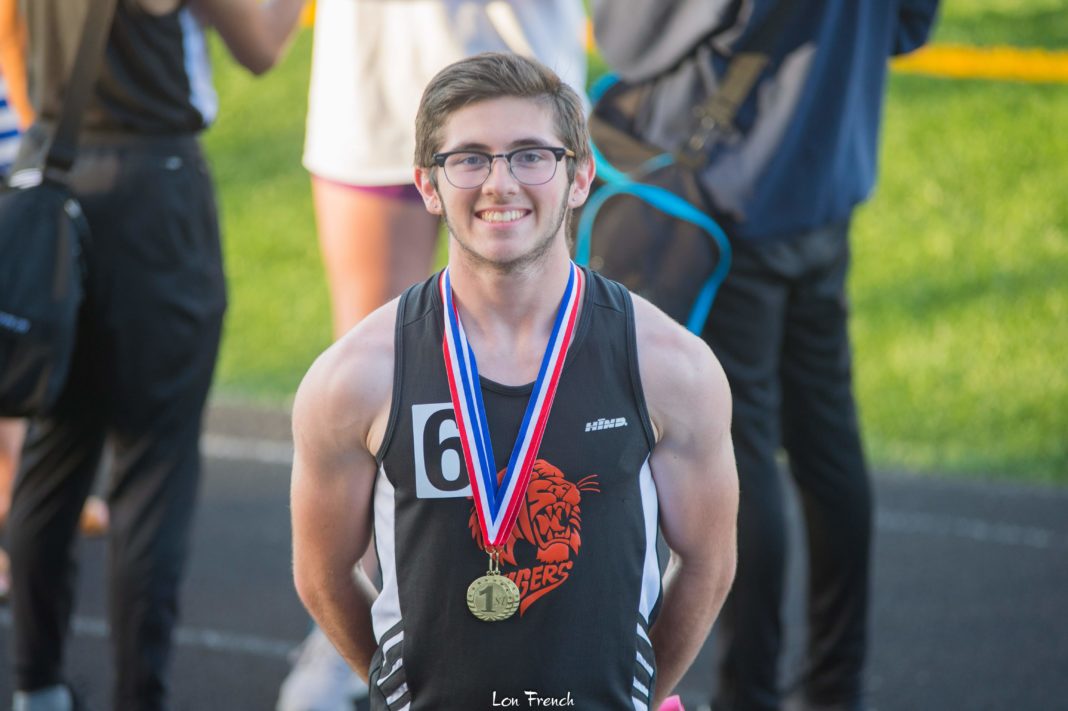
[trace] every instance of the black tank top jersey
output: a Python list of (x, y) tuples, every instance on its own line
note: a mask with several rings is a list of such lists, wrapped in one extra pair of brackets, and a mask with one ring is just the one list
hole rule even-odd
[[(374, 498), (376, 544), (385, 585), (372, 610), (379, 649), (371, 663), (372, 710), (467, 711), (497, 707), (538, 708), (548, 699), (585, 711), (647, 709), (656, 668), (647, 632), (659, 606), (661, 583), (656, 549), (657, 501), (648, 462), (654, 440), (640, 384), (630, 294), (621, 286), (589, 271), (579, 319), (519, 519), (505, 551), (500, 572), (516, 581), (521, 593), (520, 611), (503, 622), (479, 622), (466, 606), (468, 584), (487, 572), (488, 556), (482, 550), (442, 355), (443, 316), (437, 275), (405, 292), (400, 301), (396, 329), (396, 361), (392, 411), (379, 458)], [(533, 386), (504, 386), (483, 378), (481, 382), (497, 469), (505, 468)]]
[[(99, 77), (87, 108), (83, 125), (85, 130), (155, 135), (191, 134), (205, 128), (214, 118), (217, 108), (217, 97), (211, 84), (210, 69), (202, 31), (184, 0), (174, 12), (156, 16), (142, 10), (137, 0), (118, 0)], [(32, 103), (45, 122), (54, 122), (59, 116), (64, 89), (76, 55), (87, 12), (95, 0), (25, 0), (22, 4), (29, 32), (29, 53), (28, 70)]]

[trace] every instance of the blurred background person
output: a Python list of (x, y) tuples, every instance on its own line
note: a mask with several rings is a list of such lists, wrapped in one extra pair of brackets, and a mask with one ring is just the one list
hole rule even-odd
[[(33, 115), (26, 92), (24, 63), (25, 41), (24, 27), (16, 21), (16, 7), (14, 3), (0, 4), (0, 67), (0, 186), (4, 185), (16, 157), (20, 133), (31, 123)], [(0, 418), (0, 527), (5, 523), (10, 503), (10, 493), (23, 437), (23, 425), (21, 421)], [(0, 549), (0, 601), (6, 600), (10, 585), (8, 558), (6, 552)]]
[[(16, 158), (21, 134), (33, 122), (33, 110), (27, 93), (25, 69), (25, 26), (16, 20), (17, 16), (15, 3), (7, 3), (1, 8), (4, 14), (0, 19), (0, 91), (0, 187), (4, 184)], [(25, 424), (22, 420), (0, 418), (0, 529), (6, 524), (13, 482), (25, 433)], [(83, 509), (80, 530), (89, 535), (99, 535), (107, 530), (108, 514), (106, 504), (98, 496), (89, 496)], [(10, 586), (9, 563), (7, 552), (0, 548), (0, 601), (6, 601)]]
[(937, 0), (876, 0), (860, 3), (829, 3), (800, 0), (755, 0), (742, 4), (720, 0), (682, 0), (666, 8), (659, 2), (624, 3), (596, 0), (592, 4), (597, 42), (610, 67), (626, 81), (648, 89), (635, 113), (634, 133), (667, 151), (687, 152), (699, 118), (694, 111), (721, 87), (734, 58), (755, 50), (769, 59), (732, 120), (704, 145), (698, 176), (708, 196), (707, 210), (726, 229), (733, 253), (731, 269), (719, 291), (703, 334), (726, 370), (735, 402), (733, 428), (741, 488), (738, 573), (720, 622), (721, 659), (716, 710), (773, 711), (782, 707), (783, 695), (778, 683), (786, 552), (784, 506), (776, 455), (783, 446), (801, 503), (808, 554), (807, 649), (801, 676), (788, 698), (789, 709), (859, 710), (865, 706), (863, 674), (867, 649), (872, 518), (872, 496), (853, 396), (846, 285), (851, 212), (872, 192), (876, 174), (877, 145), (889, 56), (915, 49), (925, 41), (936, 13)]
[[(215, 362), (226, 299), (213, 186), (196, 135), (210, 124), (216, 112), (201, 24), (213, 24), (236, 60), (256, 74), (268, 70), (281, 56), (299, 16), (302, 0), (118, 0), (99, 74), (83, 119), (79, 153), (68, 180), (87, 217), (93, 239), (82, 246), (88, 278), (70, 380), (53, 413), (30, 422), (9, 512), (12, 574), (14, 707), (20, 711), (65, 711), (74, 707), (73, 694), (63, 678), (62, 661), (74, 596), (73, 534), (107, 442), (114, 453), (107, 499), (113, 515), (109, 552), (109, 605), (115, 672), (114, 709), (144, 711), (165, 708), (172, 631), (178, 616), (177, 588), (185, 565), (200, 472), (198, 444), (203, 409)], [(42, 166), (88, 12), (100, 5), (90, 0), (35, 0), (21, 4), (23, 25), (0, 34), (0, 55), (6, 56), (15, 40), (25, 35), (30, 94), (36, 119), (22, 141), (13, 172), (29, 181)], [(0, 0), (0, 17), (16, 20), (15, 0)]]
[[(584, 96), (586, 73), (585, 11), (580, 0), (409, 0), (404, 2), (367, 2), (348, 0), (317, 0), (313, 59), (303, 164), (310, 171), (319, 242), (330, 292), (334, 338), (341, 336), (372, 311), (430, 274), (438, 237), (438, 218), (427, 213), (413, 181), (414, 134), (411, 130), (423, 88), (440, 69), (467, 56), (485, 51), (509, 51), (541, 60)], [(293, 670), (281, 686), (277, 711), (332, 711), (352, 708), (352, 698), (366, 695), (365, 686), (316, 628), (296, 653)], [(374, 569), (373, 553), (363, 565)]]

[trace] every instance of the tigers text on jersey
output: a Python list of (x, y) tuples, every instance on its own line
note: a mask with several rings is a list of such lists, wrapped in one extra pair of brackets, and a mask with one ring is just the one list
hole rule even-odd
[[(436, 276), (409, 289), (401, 298), (397, 316), (394, 390), (389, 426), (381, 448), (374, 498), (375, 534), (384, 587), (371, 612), (379, 648), (371, 664), (371, 702), (375, 711), (467, 711), (505, 704), (515, 708), (534, 708), (554, 700), (588, 711), (648, 709), (656, 668), (648, 635), (662, 596), (656, 545), (657, 499), (648, 462), (654, 439), (640, 384), (631, 300), (624, 287), (588, 271), (576, 335), (567, 356), (554, 403), (518, 520), (504, 548), (500, 571), (520, 587), (520, 609), (504, 622), (479, 622), (467, 608), (467, 585), (487, 572), (488, 561), (473, 503), (442, 355), (443, 312)], [(481, 384), (498, 472), (506, 465), (532, 386), (504, 386), (482, 377)], [(604, 421), (606, 413), (628, 425), (590, 429), (587, 423)]]

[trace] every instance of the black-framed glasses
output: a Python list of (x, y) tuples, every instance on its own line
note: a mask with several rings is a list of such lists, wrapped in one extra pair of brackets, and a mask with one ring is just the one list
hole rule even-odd
[(449, 183), (460, 189), (471, 189), (479, 187), (485, 182), (491, 173), (493, 161), (498, 158), (504, 159), (508, 165), (510, 174), (519, 182), (526, 185), (539, 185), (549, 182), (555, 175), (558, 163), (565, 157), (574, 158), (575, 154), (572, 150), (562, 147), (538, 147), (519, 148), (506, 153), (491, 154), (483, 151), (463, 150), (438, 153), (433, 156), (434, 163), (442, 169)]

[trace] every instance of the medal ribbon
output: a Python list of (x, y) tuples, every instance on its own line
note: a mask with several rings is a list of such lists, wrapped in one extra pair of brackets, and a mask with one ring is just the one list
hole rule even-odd
[(504, 544), (514, 525), (526, 493), (536, 455), (542, 440), (568, 349), (572, 341), (577, 320), (584, 277), (583, 272), (572, 262), (568, 281), (524, 416), (503, 478), (498, 482), (492, 445), (475, 356), (471, 349), (453, 299), (448, 267), (444, 270), (439, 280), (444, 313), (443, 351), (452, 402), (484, 542), (488, 548)]

